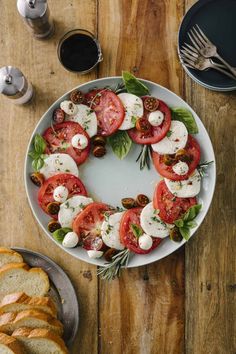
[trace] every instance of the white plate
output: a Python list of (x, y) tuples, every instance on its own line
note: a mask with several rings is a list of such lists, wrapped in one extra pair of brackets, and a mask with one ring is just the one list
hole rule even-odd
[[(86, 163), (79, 168), (80, 172), (80, 176), (90, 194), (98, 200), (116, 206), (120, 205), (121, 198), (126, 197), (134, 197), (140, 193), (146, 194), (151, 198), (153, 194), (154, 185), (161, 179), (153, 167), (149, 170), (139, 171), (139, 164), (135, 162), (140, 148), (139, 146), (133, 145), (132, 150), (125, 159), (121, 161), (113, 155), (111, 151), (102, 159), (97, 159), (90, 156)], [(162, 86), (146, 80), (141, 80), (149, 89), (152, 95), (164, 101), (171, 107), (183, 107), (189, 109), (193, 114), (199, 128), (199, 132), (196, 136), (201, 148), (201, 161), (215, 161), (208, 168), (208, 176), (204, 178), (198, 200), (202, 205), (202, 209), (196, 220), (199, 226), (191, 231), (193, 235), (203, 221), (211, 204), (215, 186), (216, 174), (215, 158), (213, 148), (208, 134), (201, 120), (188, 104), (175, 94)], [(84, 261), (97, 265), (104, 265), (104, 259), (91, 259), (87, 256), (87, 252), (83, 248), (66, 249), (53, 239), (47, 228), (49, 217), (42, 211), (37, 202), (37, 195), (38, 189), (31, 181), (29, 176), (32, 171), (31, 160), (28, 156), (28, 152), (32, 149), (32, 141), (36, 133), (42, 134), (46, 128), (50, 125), (53, 110), (59, 107), (60, 102), (68, 98), (70, 91), (65, 94), (54, 103), (42, 117), (36, 127), (32, 135), (26, 154), (24, 175), (26, 191), (30, 206), (36, 219), (48, 237), (56, 243), (68, 253)], [(175, 251), (185, 243), (184, 239), (181, 243), (176, 243), (168, 239), (164, 239), (158, 248), (147, 255), (134, 255), (130, 260), (128, 267), (134, 267), (148, 264), (163, 258)], [(86, 92), (95, 87), (100, 88), (107, 86), (115, 87), (117, 83), (121, 80), (121, 77), (110, 77), (91, 81), (78, 87), (81, 91)]]

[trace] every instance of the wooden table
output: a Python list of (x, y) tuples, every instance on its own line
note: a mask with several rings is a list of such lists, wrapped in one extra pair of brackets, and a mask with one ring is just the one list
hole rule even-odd
[[(59, 264), (69, 275), (76, 289), (80, 306), (80, 327), (72, 353), (89, 354), (97, 353), (106, 354), (170, 354), (174, 353), (203, 354), (235, 354), (233, 315), (235, 311), (235, 198), (233, 194), (235, 185), (235, 157), (233, 150), (233, 141), (235, 133), (236, 100), (233, 92), (228, 94), (212, 92), (197, 85), (184, 74), (177, 57), (176, 45), (179, 24), (186, 10), (193, 4), (195, 0), (65, 0), (49, 1), (49, 6), (55, 20), (56, 32), (53, 38), (43, 41), (34, 40), (27, 32), (17, 12), (14, 0), (0, 0), (0, 66), (11, 65), (19, 67), (32, 82), (37, 93), (31, 105), (18, 108), (5, 98), (0, 97), (1, 127), (0, 144), (1, 199), (0, 216), (1, 244), (7, 246), (21, 246), (46, 254)], [(43, 113), (58, 97), (78, 84), (100, 77), (120, 75), (122, 69), (131, 71), (140, 77), (154, 81), (170, 89), (185, 99), (200, 116), (213, 142), (217, 161), (217, 183), (213, 203), (203, 224), (192, 240), (177, 252), (162, 260), (148, 266), (123, 271), (121, 278), (109, 283), (99, 280), (96, 275), (96, 267), (70, 257), (46, 237), (33, 217), (26, 198), (23, 179), (23, 171), (26, 148), (33, 129)], [(75, 28), (85, 28), (97, 34), (103, 50), (104, 60), (96, 71), (84, 76), (79, 76), (65, 71), (57, 59), (56, 49), (58, 41), (65, 31)]]

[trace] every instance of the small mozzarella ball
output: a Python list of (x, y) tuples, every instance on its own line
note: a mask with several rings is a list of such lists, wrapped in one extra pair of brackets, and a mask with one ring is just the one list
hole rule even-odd
[(76, 148), (81, 150), (85, 149), (88, 145), (88, 141), (87, 137), (81, 134), (77, 134), (73, 136), (71, 142), (72, 146)]
[(77, 113), (78, 109), (76, 105), (71, 101), (64, 100), (66, 101), (61, 102), (60, 107), (65, 113), (69, 115), (73, 115)]
[(71, 248), (75, 247), (78, 243), (78, 235), (74, 232), (68, 232), (65, 236), (63, 240), (62, 245), (66, 248)]
[(153, 241), (151, 236), (147, 235), (148, 234), (144, 234), (140, 236), (138, 240), (139, 246), (141, 249), (146, 250), (150, 249), (152, 246)]
[(181, 176), (181, 175), (185, 175), (188, 171), (189, 169), (188, 164), (182, 161), (180, 161), (172, 167), (173, 171), (177, 174)]
[(102, 251), (90, 250), (88, 251), (87, 252), (87, 253), (90, 259), (91, 258), (98, 258), (102, 257), (103, 253)]
[(150, 113), (148, 119), (149, 123), (153, 126), (157, 126), (161, 125), (164, 119), (164, 115), (161, 111), (157, 110), (155, 111)]
[(59, 186), (54, 189), (53, 196), (54, 200), (58, 202), (63, 203), (65, 202), (67, 198), (69, 193), (68, 189), (64, 186), (60, 185), (62, 186)]

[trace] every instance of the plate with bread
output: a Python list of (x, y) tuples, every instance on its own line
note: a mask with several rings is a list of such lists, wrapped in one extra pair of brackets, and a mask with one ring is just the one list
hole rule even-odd
[(0, 247), (0, 353), (8, 354), (12, 353), (19, 354), (65, 354), (69, 353), (68, 348), (72, 344), (78, 330), (79, 316), (79, 309), (76, 294), (72, 284), (69, 278), (61, 268), (49, 258), (41, 254), (21, 248), (14, 248), (12, 249)]

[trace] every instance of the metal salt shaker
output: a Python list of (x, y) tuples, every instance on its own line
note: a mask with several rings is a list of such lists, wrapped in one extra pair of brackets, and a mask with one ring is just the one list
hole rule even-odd
[(47, 0), (17, 0), (17, 5), (18, 11), (22, 17), (28, 28), (35, 38), (39, 39), (43, 39), (50, 36), (54, 30), (54, 25), (52, 20), (50, 14), (47, 2)]
[(17, 68), (10, 66), (7, 66), (0, 68), (0, 93), (1, 93), (11, 99), (12, 99), (15, 104), (24, 104), (26, 103), (32, 98), (33, 94), (33, 88), (31, 83), (27, 81), (27, 80), (21, 71)]

